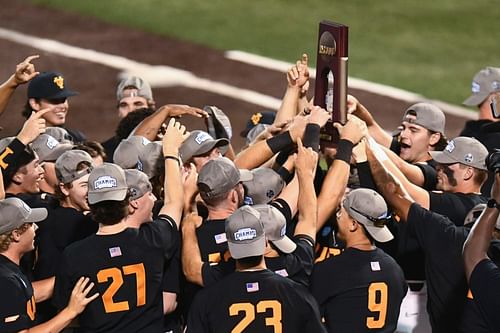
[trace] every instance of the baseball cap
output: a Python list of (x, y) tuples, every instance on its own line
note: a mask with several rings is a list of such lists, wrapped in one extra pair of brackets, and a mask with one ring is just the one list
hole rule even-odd
[(220, 157), (209, 161), (203, 166), (199, 173), (197, 183), (199, 191), (208, 197), (215, 197), (221, 194), (226, 193), (235, 187), (238, 183), (251, 180), (253, 176), (251, 172), (247, 170), (238, 170), (232, 161), (225, 157)]
[(492, 67), (487, 67), (480, 70), (473, 78), (471, 87), (472, 95), (467, 98), (463, 103), (464, 105), (471, 106), (475, 106), (480, 104), (487, 98), (489, 94), (493, 92), (500, 91), (500, 68)]
[(32, 161), (37, 158), (32, 149), (29, 145), (23, 148), (17, 145), (13, 145), (8, 148), (12, 151), (5, 152), (6, 148), (14, 141), (15, 137), (6, 137), (1, 139), (0, 140), (0, 152), (3, 156), (4, 167), (0, 168), (5, 179), (10, 179), (21, 167), (27, 165)]
[(129, 189), (130, 195), (130, 200), (135, 200), (140, 198), (144, 195), (152, 190), (152, 186), (149, 180), (147, 175), (141, 171), (134, 169), (127, 169), (129, 170), (124, 170), (126, 179), (126, 182)]
[(353, 190), (347, 194), (343, 202), (343, 206), (351, 217), (363, 225), (371, 236), (378, 242), (388, 242), (394, 238), (386, 225), (385, 225), (389, 217), (387, 210), (387, 205), (381, 195), (371, 189), (363, 188), (359, 188)]
[(246, 190), (245, 192), (246, 196), (250, 198), (253, 204), (266, 204), (279, 194), (285, 185), (285, 183), (279, 174), (271, 168), (265, 167), (260, 167), (255, 169), (251, 170), (253, 177), (251, 180), (243, 182)]
[(259, 124), (255, 126), (247, 133), (246, 138), (246, 144), (250, 144), (251, 143), (264, 131), (271, 125), (267, 124)]
[(22, 200), (16, 197), (10, 197), (0, 201), (0, 235), (14, 230), (26, 223), (40, 222), (46, 219), (48, 213), (46, 208), (31, 208)]
[[(55, 168), (56, 176), (59, 182), (66, 184), (70, 183), (75, 180), (80, 178), (85, 175), (90, 173), (94, 167), (94, 163), (92, 157), (86, 152), (82, 150), (75, 149), (73, 150), (69, 150), (65, 152), (56, 160), (55, 164)], [(82, 162), (87, 162), (91, 167), (81, 170), (77, 170), (78, 165)]]
[(147, 138), (140, 136), (130, 136), (130, 137), (121, 141), (117, 147), (113, 155), (113, 162), (118, 165), (125, 169), (136, 168), (139, 161), (139, 154), (150, 142)]
[(103, 164), (94, 168), (90, 174), (88, 182), (89, 186), (88, 195), (88, 200), (89, 204), (95, 204), (104, 201), (120, 201), (124, 200), (127, 194), (128, 190), (125, 173), (121, 167), (112, 163), (103, 163)]
[(65, 152), (72, 149), (74, 145), (66, 143), (62, 144), (50, 135), (46, 134), (40, 134), (31, 144), (32, 149), (36, 152), (38, 156), (40, 161), (45, 162), (53, 162), (57, 160), (59, 156), (60, 156)]
[(259, 124), (273, 124), (273, 123), (275, 119), (276, 113), (272, 111), (260, 111), (262, 112), (257, 112), (253, 114), (247, 122), (245, 128), (240, 134), (242, 137), (246, 137), (250, 130)]
[(53, 126), (49, 126), (51, 127), (46, 127), (44, 135), (45, 134), (49, 135), (55, 138), (58, 142), (63, 143), (73, 143), (73, 139), (71, 135), (69, 134), (67, 130), (61, 127)]
[(225, 228), (229, 251), (231, 255), (234, 259), (238, 259), (255, 256), (263, 255), (265, 251), (266, 243), (264, 228), (262, 221), (260, 219), (261, 214), (256, 210), (250, 206), (242, 206), (231, 215), (226, 221), (226, 226)]
[(445, 126), (445, 116), (442, 110), (436, 106), (432, 104), (428, 103), (416, 103), (407, 108), (402, 121), (404, 121), (415, 124), (419, 125), (429, 130), (434, 132), (438, 132), (444, 134)]
[[(143, 97), (147, 100), (153, 100), (153, 96), (152, 91), (150, 85), (146, 81), (141, 78), (135, 76), (131, 76), (121, 80), (118, 85), (116, 93), (117, 101), (119, 101), (125, 97), (133, 97), (138, 96)], [(124, 90), (131, 87), (137, 89), (137, 93), (133, 94), (129, 94), (125, 95)]]
[(462, 137), (457, 137), (449, 141), (447, 145), (443, 151), (433, 151), (429, 152), (435, 161), (442, 164), (449, 164), (458, 163), (473, 167), (482, 170), (488, 170), (485, 161), (488, 154), (487, 148), (475, 138), (460, 136)]
[(29, 83), (27, 91), (28, 98), (38, 98), (53, 99), (64, 98), (76, 95), (79, 93), (69, 90), (64, 78), (61, 73), (55, 72), (43, 72), (33, 78)]
[(229, 144), (229, 140), (225, 138), (221, 138), (216, 140), (206, 132), (199, 130), (193, 130), (190, 134), (182, 144), (179, 150), (179, 155), (184, 164), (187, 162), (193, 157), (198, 156), (207, 153), (216, 147), (220, 147), (221, 153), (224, 154), (227, 150)]
[(264, 204), (251, 206), (261, 214), (260, 219), (264, 226), (264, 230), (266, 238), (276, 246), (281, 252), (286, 253), (291, 253), (295, 250), (297, 246), (295, 242), (290, 239), (286, 234), (286, 219), (284, 215), (275, 207), (270, 205)]
[(162, 141), (154, 141), (149, 143), (140, 150), (138, 158), (139, 160), (137, 164), (137, 169), (144, 172), (150, 179), (156, 175), (158, 171), (157, 170), (157, 165), (158, 161), (162, 160), (163, 154), (162, 145)]

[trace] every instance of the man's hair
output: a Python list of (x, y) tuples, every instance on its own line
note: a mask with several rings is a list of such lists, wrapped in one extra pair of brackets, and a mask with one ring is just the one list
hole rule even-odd
[(114, 201), (108, 200), (89, 205), (92, 219), (100, 224), (107, 225), (114, 225), (118, 223), (123, 219), (128, 216), (129, 211), (128, 208), (130, 195), (128, 192), (125, 199), (120, 201)]
[(443, 133), (436, 132), (429, 130), (428, 129), (429, 135), (430, 136), (436, 133), (440, 134), (440, 138), (439, 140), (436, 144), (432, 145), (431, 145), (434, 149), (436, 151), (441, 151), (445, 149), (448, 143), (448, 141), (446, 137)]
[(230, 191), (231, 191), (236, 188), (236, 186), (230, 190), (226, 192), (219, 194), (215, 196), (210, 196), (210, 197), (206, 195), (206, 191), (209, 189), (205, 189), (206, 185), (202, 183), (201, 182), (198, 186), (201, 198), (205, 203), (208, 206), (212, 208), (216, 208), (226, 200)]
[(488, 177), (488, 171), (475, 168), (473, 169), (475, 170), (473, 179), (475, 183), (482, 186), (486, 181)]
[(10, 245), (14, 239), (13, 235), (13, 231), (17, 230), (20, 234), (22, 234), (31, 227), (31, 223), (24, 223), (18, 228), (0, 235), (0, 253), (7, 251)]
[(263, 256), (261, 255), (259, 256), (253, 256), (237, 259), (236, 259), (241, 267), (243, 269), (247, 269), (259, 265), (261, 261)]
[(82, 150), (86, 152), (93, 158), (100, 156), (105, 160), (106, 160), (106, 153), (104, 148), (99, 142), (95, 141), (85, 141), (85, 142), (77, 144), (72, 148), (75, 149)]
[(116, 136), (121, 140), (126, 139), (135, 128), (146, 118), (154, 113), (154, 109), (150, 108), (139, 108), (127, 114), (119, 123), (115, 132)]
[[(57, 200), (61, 201), (65, 199), (67, 197), (62, 191), (60, 188), (60, 184), (58, 184), (55, 188), (54, 196)], [(77, 164), (77, 166), (76, 170), (79, 171), (83, 170), (92, 166), (86, 161), (82, 161)], [(72, 182), (68, 183), (62, 184), (66, 189), (70, 190), (73, 186)]]

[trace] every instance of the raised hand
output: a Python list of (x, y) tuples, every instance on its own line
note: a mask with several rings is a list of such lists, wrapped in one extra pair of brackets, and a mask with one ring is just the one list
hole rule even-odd
[(368, 136), (368, 130), (366, 125), (364, 121), (353, 115), (349, 114), (347, 116), (348, 120), (344, 126), (339, 123), (334, 123), (334, 127), (339, 131), (340, 139), (345, 139), (350, 141), (354, 144), (356, 144), (364, 137)]
[(300, 138), (298, 138), (297, 143), (297, 155), (295, 161), (295, 168), (296, 172), (300, 175), (308, 175), (314, 178), (315, 169), (317, 164), (318, 155), (312, 148), (308, 148), (304, 147)]
[(309, 123), (314, 123), (320, 126), (321, 127), (323, 127), (330, 118), (331, 120), (331, 114), (324, 109), (318, 106), (314, 106), (309, 109), (310, 110), (309, 117)]
[(46, 122), (43, 116), (46, 113), (51, 111), (51, 109), (44, 109), (37, 112), (33, 111), (31, 115), (25, 122), (22, 129), (17, 136), (17, 139), (26, 145), (30, 143), (36, 139), (39, 135), (45, 132), (46, 126)]
[(16, 65), (16, 70), (14, 74), (14, 79), (17, 85), (23, 84), (30, 81), (30, 80), (40, 73), (35, 70), (35, 65), (30, 62), (33, 60), (39, 58), (39, 55), (32, 55), (27, 57), (24, 61)]
[(189, 135), (184, 125), (172, 118), (170, 120), (165, 133), (162, 139), (163, 153), (164, 156), (177, 156), (179, 148), (183, 142)]

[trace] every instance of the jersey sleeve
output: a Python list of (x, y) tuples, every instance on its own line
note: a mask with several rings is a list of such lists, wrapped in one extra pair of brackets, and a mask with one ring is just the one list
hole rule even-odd
[(0, 302), (0, 332), (17, 332), (28, 328), (32, 326), (32, 319), (28, 316), (26, 300), (27, 298), (26, 291), (21, 287), (20, 282), (11, 277), (9, 278), (0, 278), (0, 294), (2, 298)]
[(431, 191), (436, 189), (437, 179), (437, 173), (436, 169), (431, 166), (432, 165), (421, 163), (417, 163), (413, 165), (415, 165), (421, 170), (424, 177), (424, 183), (423, 188), (428, 191)]
[(209, 303), (202, 299), (205, 291), (201, 290), (195, 298), (195, 299), (190, 308), (187, 320), (186, 333), (200, 333), (209, 332), (208, 322), (206, 312), (205, 314), (206, 309), (204, 309), (204, 304)]
[(166, 260), (170, 260), (179, 246), (179, 233), (175, 222), (169, 215), (160, 215), (157, 219), (150, 223), (146, 223), (142, 224), (139, 230), (140, 237), (143, 238), (146, 244), (153, 248), (162, 248), (164, 251)]
[(181, 248), (177, 248), (171, 260), (167, 263), (163, 279), (163, 292), (169, 292), (179, 294), (180, 292), (181, 267), (180, 250)]
[(70, 268), (68, 262), (67, 255), (63, 254), (61, 262), (57, 270), (55, 281), (54, 290), (52, 298), (52, 303), (59, 311), (66, 307), (69, 301), (70, 297), (73, 287), (73, 283), (71, 280)]
[(470, 283), (470, 287), (475, 301), (489, 326), (492, 331), (496, 332), (500, 330), (500, 318), (498, 315), (498, 309), (500, 309), (500, 269), (490, 259), (485, 259), (478, 263), (471, 274)]

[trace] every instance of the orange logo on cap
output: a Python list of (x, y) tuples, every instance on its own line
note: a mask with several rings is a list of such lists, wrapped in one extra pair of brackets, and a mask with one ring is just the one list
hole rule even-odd
[(58, 76), (54, 78), (53, 81), (61, 90), (64, 89), (64, 78), (60, 76)]
[(251, 120), (254, 125), (257, 125), (260, 121), (262, 117), (262, 114), (260, 113), (256, 113), (252, 115)]

